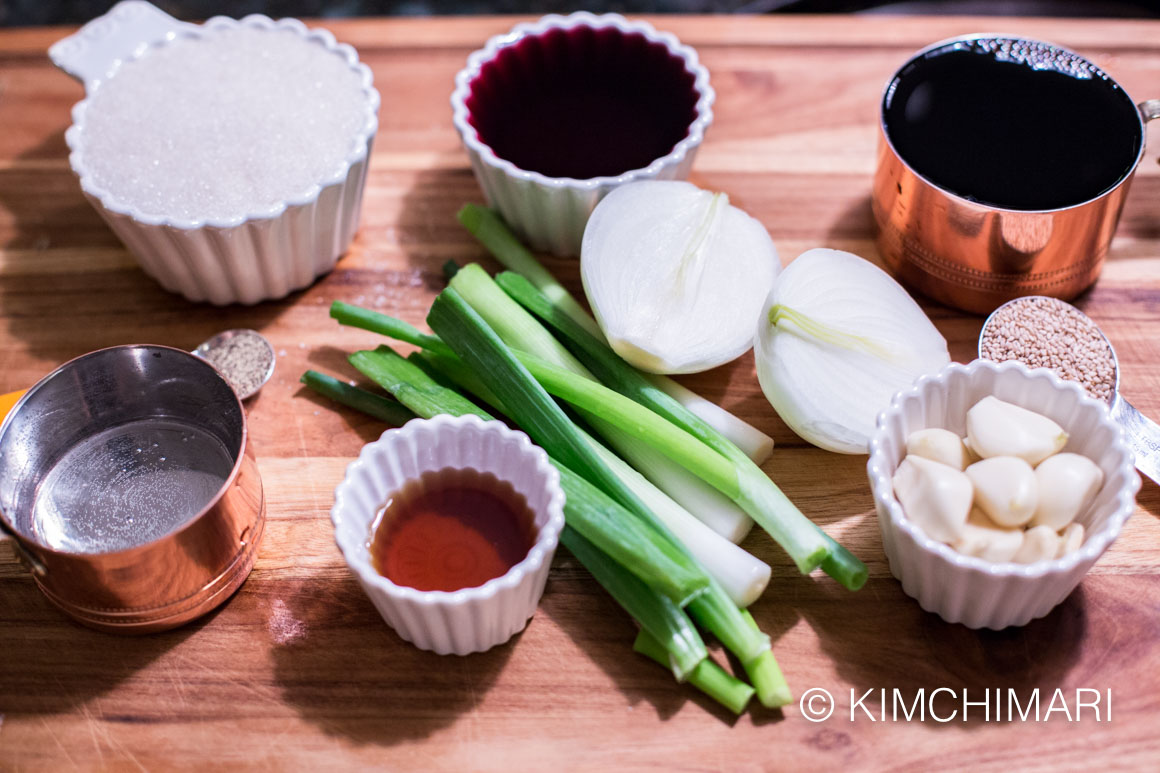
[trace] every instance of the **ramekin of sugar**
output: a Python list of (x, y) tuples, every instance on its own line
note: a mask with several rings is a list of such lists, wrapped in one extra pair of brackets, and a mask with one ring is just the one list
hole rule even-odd
[(202, 25), (182, 23), (141, 0), (127, 0), (50, 48), (52, 62), (84, 83), (87, 97), (72, 109), (73, 124), (66, 133), (72, 167), (87, 198), (136, 257), (146, 273), (168, 290), (197, 302), (254, 304), (302, 289), (333, 268), (355, 235), (380, 101), (370, 73), (351, 46), (340, 44), (325, 30), (310, 30), (297, 20), (252, 15), (239, 20), (216, 16)]

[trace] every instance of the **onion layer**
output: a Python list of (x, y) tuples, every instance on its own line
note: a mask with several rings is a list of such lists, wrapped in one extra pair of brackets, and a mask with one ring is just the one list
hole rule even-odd
[(768, 400), (790, 428), (808, 442), (830, 451), (855, 454), (865, 454), (878, 412), (887, 407), (893, 394), (924, 374), (936, 372), (950, 362), (946, 341), (906, 290), (877, 266), (851, 253), (819, 248), (804, 252), (780, 274), (758, 321), (755, 350), (758, 379)]
[(643, 181), (616, 188), (594, 210), (582, 238), (581, 271), (584, 287), (596, 318), (610, 345), (622, 358), (643, 371), (654, 373), (685, 373), (703, 371), (737, 358), (751, 347), (753, 322), (780, 269), (776, 248), (762, 224), (730, 204), (727, 195), (701, 190), (690, 183), (674, 181)]

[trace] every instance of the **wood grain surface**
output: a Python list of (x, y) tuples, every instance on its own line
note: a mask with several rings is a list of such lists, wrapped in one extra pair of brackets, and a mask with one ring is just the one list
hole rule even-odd
[[(458, 206), (482, 199), (450, 121), (448, 92), (468, 53), (514, 22), (503, 18), (328, 22), (372, 66), (383, 100), (359, 237), (335, 270), (312, 287), (278, 302), (226, 309), (187, 303), (149, 280), (81, 196), (62, 137), (82, 88), (49, 65), (44, 50), (69, 30), (0, 31), (0, 393), (27, 386), (61, 362), (99, 347), (144, 341), (191, 348), (217, 330), (258, 327), (276, 344), (277, 374), (249, 407), (252, 436), (268, 495), (268, 529), (252, 577), (225, 607), (193, 625), (159, 636), (124, 638), (91, 632), (67, 620), (42, 598), (6, 543), (0, 543), (0, 770), (200, 769), (640, 770), (960, 769), (965, 770), (1155, 769), (1160, 759), (1160, 489), (1146, 480), (1134, 518), (1079, 588), (1052, 614), (1021, 629), (978, 633), (923, 612), (888, 574), (861, 457), (831, 455), (803, 444), (771, 411), (757, 386), (751, 357), (684, 381), (772, 434), (779, 445), (766, 469), (800, 507), (867, 561), (872, 579), (854, 595), (824, 577), (802, 578), (766, 536), (755, 532), (744, 545), (775, 567), (770, 589), (753, 608), (798, 696), (817, 686), (836, 694), (839, 709), (827, 723), (806, 722), (796, 706), (732, 718), (630, 651), (634, 627), (565, 552), (558, 554), (539, 613), (521, 636), (486, 654), (456, 659), (421, 652), (395, 637), (360, 591), (334, 545), (328, 510), (345, 466), (384, 426), (305, 395), (296, 380), (308, 366), (353, 378), (344, 353), (376, 343), (372, 334), (339, 328), (326, 314), (333, 299), (363, 304), (421, 324), (446, 260), (475, 261), (482, 252), (452, 218)], [(695, 181), (722, 191), (768, 226), (786, 262), (810, 246), (831, 246), (874, 257), (868, 195), (873, 168), (877, 102), (886, 77), (915, 49), (950, 35), (997, 28), (1049, 39), (1088, 55), (1139, 99), (1160, 96), (1160, 22), (1027, 19), (721, 17), (655, 19), (699, 51), (717, 90), (716, 118), (695, 165)], [(1123, 392), (1145, 413), (1160, 418), (1160, 174), (1152, 149), (1138, 172), (1104, 276), (1080, 304), (1107, 331), (1121, 356)], [(1024, 700), (1037, 688), (1112, 691), (1114, 714), (1034, 723), (986, 721), (977, 707), (966, 723), (849, 721), (849, 692), (898, 688), (907, 699), (938, 688), (1014, 690)], [(970, 360), (982, 319), (928, 305), (957, 360)], [(578, 290), (576, 263), (552, 260), (549, 267)]]

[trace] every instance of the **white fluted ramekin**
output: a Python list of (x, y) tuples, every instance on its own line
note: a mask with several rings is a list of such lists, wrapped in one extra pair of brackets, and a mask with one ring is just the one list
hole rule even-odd
[[(311, 30), (295, 19), (274, 20), (258, 14), (238, 20), (218, 16), (201, 25), (182, 23), (141, 0), (127, 0), (51, 47), (49, 54), (55, 64), (84, 83), (89, 97), (126, 62), (146, 56), (154, 49), (179, 39), (203, 37), (239, 26), (293, 31), (344, 60), (359, 77), (365, 97), (365, 120), (342, 164), (327, 178), (277, 204), (221, 220), (187, 220), (143, 213), (97, 185), (86, 167), (82, 128), (89, 99), (81, 100), (72, 110), (73, 125), (66, 132), (71, 165), (88, 200), (135, 256), (145, 272), (167, 289), (194, 301), (250, 304), (281, 297), (305, 287), (334, 267), (356, 233), (369, 158), (378, 123), (379, 94), (372, 85), (372, 75), (351, 46), (337, 43), (329, 31)], [(164, 105), (149, 105), (142, 109), (164, 109)]]
[[(927, 610), (952, 623), (962, 623), (971, 628), (999, 629), (1022, 625), (1047, 614), (1073, 591), (1082, 578), (1118, 535), (1135, 508), (1135, 495), (1141, 484), (1120, 427), (1112, 420), (1105, 404), (1091, 398), (1077, 384), (1063, 381), (1048, 369), (1029, 370), (1019, 362), (996, 363), (979, 359), (967, 365), (952, 364), (936, 375), (921, 377), (913, 386), (895, 395), (889, 408), (879, 415), (867, 467), (882, 537), (892, 574), (901, 581), (903, 590)], [(904, 456), (907, 434), (922, 428), (943, 427), (964, 437), (967, 410), (988, 394), (1050, 417), (1070, 434), (1065, 451), (1082, 454), (1095, 461), (1104, 473), (1104, 484), (1090, 506), (1077, 519), (1085, 528), (1085, 541), (1078, 551), (1057, 559), (1030, 564), (994, 563), (962, 554), (928, 536), (905, 515), (893, 492), (891, 478)]]
[[(686, 179), (705, 132), (713, 120), (712, 105), (716, 95), (709, 83), (709, 74), (692, 47), (680, 43), (673, 34), (659, 32), (646, 22), (628, 20), (617, 14), (594, 15), (585, 11), (563, 16), (550, 14), (533, 23), (519, 23), (508, 33), (491, 37), (483, 48), (469, 55), (466, 66), (457, 74), (451, 99), (453, 121), (468, 154), (476, 178), (488, 202), (532, 248), (563, 256), (578, 256), (587, 219), (598, 202), (615, 187), (637, 180)], [(555, 178), (520, 168), (499, 156), (482, 141), (471, 121), (467, 101), (471, 94), (471, 85), (483, 67), (501, 51), (527, 37), (540, 36), (553, 29), (572, 29), (577, 27), (614, 28), (625, 34), (639, 34), (652, 43), (661, 43), (673, 57), (683, 60), (687, 72), (693, 75), (696, 95), (695, 114), (684, 137), (665, 155), (645, 166), (618, 175), (585, 179)]]
[[(401, 428), (386, 431), (378, 440), (366, 445), (337, 488), (331, 516), (338, 545), (352, 571), (385, 620), (404, 640), (439, 654), (469, 655), (503, 643), (525, 627), (539, 603), (564, 521), (564, 494), (559, 484), (559, 474), (544, 451), (531, 443), (527, 436), (496, 421), (484, 421), (478, 417), (441, 415), (429, 420), (414, 419)], [(376, 513), (393, 493), (423, 473), (450, 467), (490, 472), (524, 496), (534, 516), (538, 535), (528, 555), (503, 575), (477, 587), (452, 592), (424, 591), (398, 585), (378, 573), (372, 565), (368, 543)]]

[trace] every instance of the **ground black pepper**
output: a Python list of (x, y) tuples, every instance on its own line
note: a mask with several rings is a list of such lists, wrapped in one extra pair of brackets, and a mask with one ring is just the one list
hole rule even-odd
[(207, 361), (214, 365), (239, 396), (245, 398), (256, 392), (266, 381), (274, 359), (273, 351), (266, 339), (254, 331), (242, 330), (206, 351), (204, 356)]

